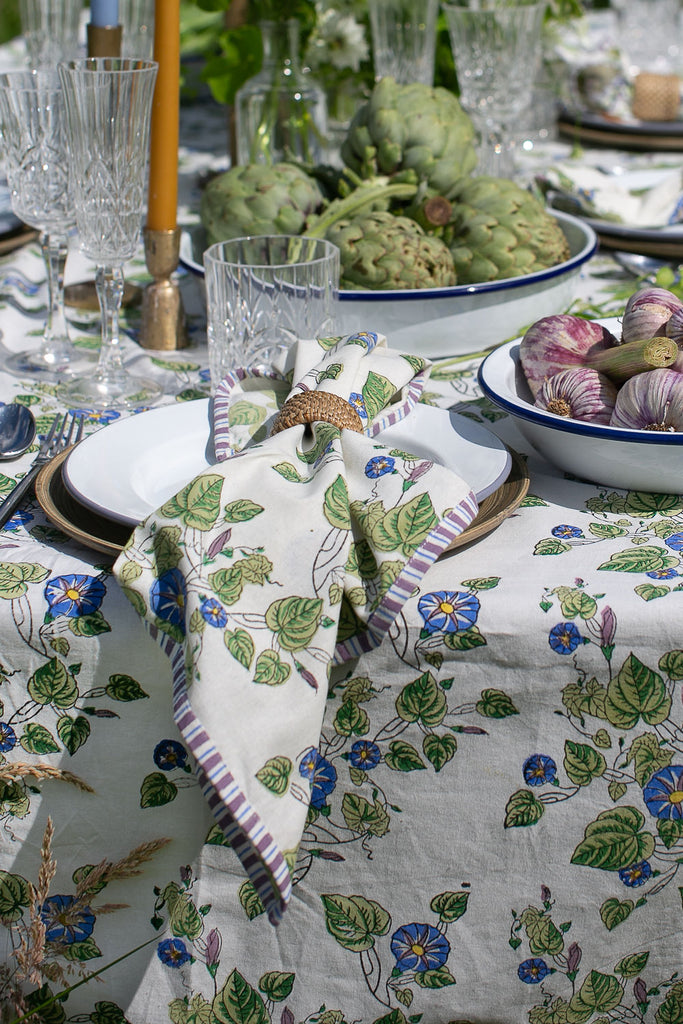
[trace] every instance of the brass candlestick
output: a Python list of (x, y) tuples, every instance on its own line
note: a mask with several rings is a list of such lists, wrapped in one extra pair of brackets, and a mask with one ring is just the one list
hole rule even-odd
[(146, 227), (144, 231), (144, 246), (147, 269), (154, 279), (144, 288), (140, 342), (143, 348), (170, 351), (185, 348), (189, 343), (187, 335), (183, 305), (177, 282), (171, 276), (178, 266), (179, 256), (180, 232), (179, 228), (164, 230), (153, 230)]
[(106, 57), (121, 57), (122, 26), (99, 26), (88, 23), (86, 27), (87, 33), (87, 54), (89, 58)]

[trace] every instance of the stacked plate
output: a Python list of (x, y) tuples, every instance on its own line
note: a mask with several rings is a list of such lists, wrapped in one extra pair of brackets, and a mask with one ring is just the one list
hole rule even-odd
[[(113, 423), (95, 433), (45, 466), (36, 483), (36, 497), (50, 520), (71, 537), (115, 559), (130, 536), (133, 528), (194, 478), (214, 464), (210, 399), (160, 407)], [(469, 484), (481, 505), (478, 517), (457, 543), (466, 543), (493, 529), (522, 501), (529, 484), (524, 465), (494, 434), (478, 423), (457, 414), (420, 404), (408, 419), (390, 427), (376, 438), (382, 443), (447, 466)]]

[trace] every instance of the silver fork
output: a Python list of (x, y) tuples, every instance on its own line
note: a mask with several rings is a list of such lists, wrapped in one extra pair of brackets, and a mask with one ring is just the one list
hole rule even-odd
[(70, 424), (68, 413), (62, 417), (60, 413), (56, 415), (47, 434), (40, 445), (38, 454), (26, 474), (7, 495), (0, 506), (0, 529), (4, 526), (11, 517), (16, 512), (31, 489), (41, 468), (53, 458), (72, 445), (77, 443), (82, 439), (84, 427), (84, 418), (72, 415)]

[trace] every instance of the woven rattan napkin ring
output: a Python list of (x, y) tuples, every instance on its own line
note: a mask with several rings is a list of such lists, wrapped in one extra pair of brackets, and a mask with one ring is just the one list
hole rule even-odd
[(317, 391), (309, 391), (293, 395), (284, 403), (272, 426), (271, 436), (294, 425), (318, 422), (327, 422), (341, 429), (346, 428), (362, 434), (363, 430), (362, 421), (356, 409), (347, 401), (341, 397), (332, 393)]

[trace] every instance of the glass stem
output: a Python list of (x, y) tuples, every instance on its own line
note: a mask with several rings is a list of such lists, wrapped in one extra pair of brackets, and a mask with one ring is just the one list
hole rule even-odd
[(55, 236), (43, 231), (40, 236), (40, 246), (46, 270), (48, 291), (48, 304), (47, 317), (44, 332), (44, 350), (57, 354), (69, 344), (69, 339), (64, 304), (64, 273), (68, 249), (67, 236)]
[(96, 286), (102, 318), (101, 348), (98, 364), (98, 374), (109, 377), (124, 373), (120, 342), (119, 325), (119, 316), (124, 290), (124, 278), (121, 265), (113, 266), (99, 266), (96, 275)]

